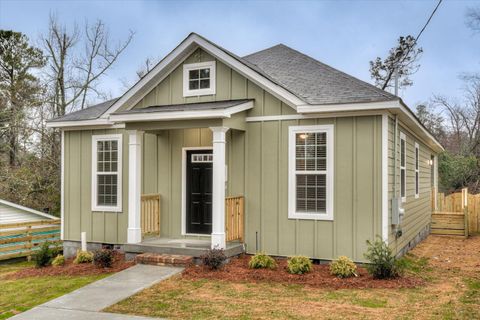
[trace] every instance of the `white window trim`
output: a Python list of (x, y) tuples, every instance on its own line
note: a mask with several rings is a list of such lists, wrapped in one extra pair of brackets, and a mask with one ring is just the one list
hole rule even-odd
[[(216, 92), (216, 65), (215, 61), (206, 62), (187, 64), (183, 64), (183, 96), (186, 97), (195, 96), (210, 95), (214, 95)], [(189, 87), (189, 71), (197, 69), (202, 69), (205, 68), (210, 68), (210, 88), (206, 89), (202, 89), (190, 90)]]
[[(92, 211), (109, 212), (122, 212), (122, 200), (123, 196), (122, 189), (123, 182), (122, 177), (122, 161), (123, 157), (122, 138), (122, 134), (109, 134), (105, 135), (93, 135), (92, 138), (92, 193), (91, 198)], [(118, 155), (117, 174), (118, 178), (117, 180), (118, 184), (117, 189), (117, 206), (102, 206), (97, 204), (97, 160), (97, 141), (106, 141), (114, 140), (118, 141)]]
[(405, 203), (407, 198), (406, 188), (407, 182), (406, 161), (407, 146), (406, 135), (402, 132), (400, 132), (400, 156), (401, 158), (402, 156), (402, 144), (401, 142), (403, 139), (404, 143), (405, 150), (403, 154), (403, 159), (404, 166), (402, 166), (402, 159), (400, 158), (400, 187), (402, 190), (402, 186), (401, 183), (402, 179), (401, 174), (402, 176), (402, 170), (404, 170), (405, 174), (405, 182), (403, 186), (403, 193), (401, 189), (401, 191), (404, 195), (401, 199), (402, 203)]
[[(415, 185), (415, 198), (417, 199), (419, 198), (420, 186), (420, 152), (419, 145), (416, 141), (415, 143), (415, 152), (414, 156), (415, 160), (415, 177), (414, 181)], [(418, 157), (417, 155), (418, 152)], [(417, 187), (418, 185), (418, 189)]]
[[(334, 153), (334, 125), (311, 125), (307, 126), (289, 126), (289, 144), (288, 148), (289, 152), (288, 175), (288, 219), (295, 219), (322, 220), (333, 220), (334, 198)], [(326, 213), (300, 213), (296, 212), (296, 188), (295, 151), (296, 143), (295, 134), (298, 132), (327, 132), (327, 166), (326, 171), (327, 175), (326, 180), (326, 189), (327, 193), (326, 206)]]

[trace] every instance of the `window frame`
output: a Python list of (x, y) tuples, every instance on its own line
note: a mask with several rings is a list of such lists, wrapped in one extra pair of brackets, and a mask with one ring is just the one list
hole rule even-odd
[[(92, 211), (105, 212), (122, 212), (122, 200), (123, 196), (122, 189), (123, 182), (122, 177), (122, 172), (123, 146), (122, 144), (123, 138), (122, 134), (108, 134), (104, 135), (92, 135), (92, 183), (91, 206)], [(118, 145), (117, 154), (118, 152), (117, 171), (115, 172), (109, 172), (108, 174), (117, 174), (117, 206), (112, 206), (98, 205), (97, 199), (98, 183), (97, 177), (99, 173), (97, 169), (97, 162), (98, 158), (97, 147), (97, 141), (117, 141)]]
[[(402, 132), (400, 132), (400, 161), (399, 165), (400, 169), (400, 194), (402, 202), (403, 203), (405, 203), (407, 199), (407, 194), (406, 189), (407, 181), (406, 162), (407, 144), (406, 135)], [(402, 139), (404, 142), (403, 163), (403, 167), (402, 164)], [(402, 186), (402, 170), (405, 177), (404, 178), (404, 183)]]
[[(327, 125), (316, 125), (294, 126), (289, 126), (288, 155), (288, 218), (291, 219), (316, 220), (323, 220), (332, 221), (334, 218), (334, 124), (329, 124)], [(297, 173), (296, 166), (296, 133), (301, 133), (320, 133), (325, 132), (327, 135), (327, 143), (326, 150), (327, 154), (325, 175), (326, 173), (326, 213), (320, 213), (314, 212), (310, 213), (306, 212), (296, 212), (296, 177)], [(321, 171), (302, 171), (302, 173), (318, 174)]]
[(420, 150), (419, 145), (416, 141), (415, 144), (415, 152), (414, 157), (415, 161), (414, 165), (415, 177), (414, 181), (415, 185), (415, 198), (417, 199), (419, 198), (420, 188)]
[[(207, 62), (184, 64), (183, 67), (183, 97), (197, 96), (210, 95), (214, 95), (216, 92), (216, 61), (209, 61)], [(189, 72), (193, 70), (205, 69), (210, 68), (210, 88), (206, 89), (189, 89)]]

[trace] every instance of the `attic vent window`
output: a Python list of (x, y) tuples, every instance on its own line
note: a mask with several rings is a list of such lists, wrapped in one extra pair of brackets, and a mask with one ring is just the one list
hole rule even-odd
[(183, 64), (183, 97), (194, 96), (211, 95), (215, 94), (215, 61), (209, 61), (211, 62), (206, 62), (190, 64)]

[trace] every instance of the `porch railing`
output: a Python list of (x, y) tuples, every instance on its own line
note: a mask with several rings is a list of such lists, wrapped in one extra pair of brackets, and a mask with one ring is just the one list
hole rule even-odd
[(142, 238), (147, 235), (160, 235), (160, 194), (146, 194), (141, 196), (141, 224)]
[(226, 226), (226, 241), (232, 241), (237, 240), (242, 242), (244, 239), (244, 196), (236, 196), (234, 197), (228, 197), (225, 199), (226, 205), (225, 211), (226, 213), (226, 220), (225, 218)]

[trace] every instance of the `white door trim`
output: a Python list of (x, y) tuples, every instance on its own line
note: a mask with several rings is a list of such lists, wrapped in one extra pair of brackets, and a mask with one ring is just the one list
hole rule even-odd
[(186, 156), (188, 151), (195, 150), (213, 150), (213, 147), (182, 147), (182, 183), (181, 206), (181, 236), (197, 236), (210, 237), (210, 234), (195, 234), (186, 232), (186, 168), (187, 160)]

